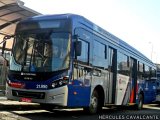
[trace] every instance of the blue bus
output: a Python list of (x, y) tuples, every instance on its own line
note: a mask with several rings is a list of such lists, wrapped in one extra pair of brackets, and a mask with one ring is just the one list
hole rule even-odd
[(8, 72), (6, 93), (7, 99), (13, 100), (38, 103), (48, 109), (51, 107), (83, 108), (90, 113), (95, 113), (100, 111), (103, 106), (114, 105), (134, 105), (137, 109), (141, 109), (145, 100), (145, 94), (144, 89), (140, 84), (145, 80), (150, 80), (151, 78), (156, 76), (156, 66), (146, 57), (131, 46), (105, 30), (83, 17), (78, 15), (70, 14), (61, 14), (59, 15), (45, 15), (32, 17), (18, 23), (15, 31), (14, 40), (10, 61), (9, 74)]
[(157, 74), (156, 87), (156, 102), (160, 102), (160, 67), (158, 63), (157, 66)]
[(158, 92), (157, 89), (157, 78), (155, 77), (150, 78), (152, 79), (146, 80), (142, 80), (139, 84), (139, 88), (141, 88), (143, 92), (144, 96), (143, 104), (144, 103), (145, 104), (152, 103), (156, 101), (156, 97)]

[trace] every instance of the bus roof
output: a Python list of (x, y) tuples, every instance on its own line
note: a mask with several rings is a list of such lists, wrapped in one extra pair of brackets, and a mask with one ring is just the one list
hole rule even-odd
[(30, 21), (34, 20), (32, 21), (37, 20), (43, 20), (58, 19), (71, 19), (71, 20), (73, 19), (80, 23), (83, 23), (84, 24), (91, 29), (99, 33), (104, 36), (109, 38), (110, 39), (114, 42), (118, 44), (120, 46), (125, 48), (131, 52), (142, 58), (148, 63), (151, 64), (153, 64), (153, 62), (140, 52), (124, 41), (120, 39), (114, 35), (105, 30), (97, 25), (90, 21), (84, 17), (79, 15), (73, 14), (57, 14), (53, 15), (40, 15), (31, 17), (25, 20), (24, 21), (24, 22), (30, 20), (28, 21), (32, 20)]

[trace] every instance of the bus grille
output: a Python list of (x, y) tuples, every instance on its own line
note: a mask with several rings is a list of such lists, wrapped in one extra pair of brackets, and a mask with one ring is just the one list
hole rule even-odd
[(12, 95), (18, 97), (24, 97), (31, 98), (40, 99), (44, 99), (45, 97), (45, 93), (43, 92), (30, 92), (26, 91), (28, 92), (24, 91), (12, 90)]

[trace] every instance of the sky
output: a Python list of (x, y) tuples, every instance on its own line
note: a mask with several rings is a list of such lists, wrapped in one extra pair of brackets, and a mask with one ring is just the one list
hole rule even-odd
[(160, 63), (160, 0), (20, 0), (25, 3), (24, 6), (28, 7), (40, 13), (45, 14), (58, 14), (71, 13), (81, 15), (88, 19), (112, 34), (123, 40), (135, 48), (146, 56), (150, 59), (155, 63)]

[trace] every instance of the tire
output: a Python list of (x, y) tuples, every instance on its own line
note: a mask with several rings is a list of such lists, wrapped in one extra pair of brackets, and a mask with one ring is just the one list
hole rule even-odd
[(139, 94), (138, 99), (138, 104), (136, 105), (136, 109), (139, 110), (141, 110), (143, 107), (143, 95), (141, 94)]
[(48, 111), (53, 112), (54, 110), (53, 111), (54, 107), (54, 106), (48, 104), (40, 103), (41, 108)]
[(85, 108), (84, 107), (84, 111), (90, 114), (95, 114), (101, 110), (102, 108), (99, 103), (100, 99), (99, 101), (99, 97), (97, 91), (95, 91), (97, 90), (93, 91), (91, 98), (89, 107)]

